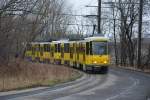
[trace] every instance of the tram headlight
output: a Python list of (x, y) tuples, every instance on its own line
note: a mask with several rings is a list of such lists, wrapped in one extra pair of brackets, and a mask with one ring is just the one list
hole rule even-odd
[(104, 61), (104, 64), (107, 64), (107, 61)]
[(92, 62), (95, 64), (97, 64), (97, 61)]

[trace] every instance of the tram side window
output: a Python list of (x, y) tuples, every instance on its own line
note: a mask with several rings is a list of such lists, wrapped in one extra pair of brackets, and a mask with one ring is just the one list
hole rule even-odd
[(55, 52), (57, 52), (57, 44), (55, 44)]
[(38, 49), (37, 45), (35, 45), (34, 50), (36, 53), (38, 50)]
[(60, 42), (58, 45), (58, 52), (60, 52), (61, 51)]
[(63, 59), (64, 55), (64, 50), (62, 45), (61, 47), (61, 56)]
[(73, 58), (74, 49), (73, 46), (70, 46), (70, 57)]
[(82, 46), (80, 42), (79, 45), (79, 51), (77, 52), (82, 53)]
[(76, 50), (77, 56), (79, 53), (79, 49), (80, 49), (79, 45), (76, 45)]
[(80, 46), (80, 53), (83, 54), (85, 53), (85, 48), (84, 44), (81, 43)]
[(89, 55), (90, 53), (90, 43), (88, 42), (86, 42), (86, 54)]
[(44, 51), (47, 51), (47, 46), (48, 45), (44, 44)]
[(43, 56), (43, 53), (44, 49), (41, 45), (40, 50), (40, 55)]
[(37, 45), (36, 44), (35, 50), (36, 52), (40, 51), (39, 48), (41, 46)]
[(46, 44), (44, 46), (44, 51), (45, 51), (49, 52), (50, 50), (50, 45)]
[(35, 53), (35, 48), (36, 47), (32, 46), (32, 52), (33, 56)]
[(69, 43), (65, 43), (67, 44), (64, 44), (64, 51), (65, 53), (69, 53)]
[(78, 43), (76, 46), (77, 60), (79, 60), (79, 52), (80, 48)]
[(73, 45), (73, 53), (77, 53), (76, 52), (75, 42)]
[(51, 51), (54, 52), (54, 46), (51, 46)]
[(50, 48), (51, 50), (51, 55), (53, 58), (54, 54), (54, 46), (52, 44)]
[(91, 56), (93, 54), (92, 51), (92, 42), (90, 42), (90, 50), (89, 48), (90, 51)]
[(76, 48), (76, 52), (78, 55), (78, 53), (79, 49), (78, 51), (79, 48), (77, 44)]
[(51, 45), (47, 44), (47, 51), (50, 52), (50, 46)]

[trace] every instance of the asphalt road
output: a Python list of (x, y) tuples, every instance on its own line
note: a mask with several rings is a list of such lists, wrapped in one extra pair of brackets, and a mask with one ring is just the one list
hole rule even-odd
[(148, 99), (150, 96), (150, 75), (138, 72), (127, 70), (115, 68), (111, 68), (109, 71), (109, 73), (105, 75), (99, 74), (84, 74), (84, 76), (80, 79), (76, 80), (76, 81), (64, 84), (49, 88), (42, 88), (40, 89), (23, 92), (5, 93), (0, 93), (0, 100), (150, 100), (150, 99)]

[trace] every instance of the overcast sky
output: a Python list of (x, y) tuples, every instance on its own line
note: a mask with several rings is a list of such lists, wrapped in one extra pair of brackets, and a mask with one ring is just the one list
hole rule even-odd
[[(72, 9), (72, 14), (84, 15), (97, 14), (96, 8), (94, 7), (95, 8), (91, 7), (93, 8), (89, 7), (84, 7), (87, 5), (91, 6), (96, 5), (94, 6), (98, 5), (98, 1), (97, 3), (98, 0), (66, 0), (69, 5), (71, 5)], [(150, 17), (145, 17), (147, 18), (143, 18), (143, 20), (150, 19)], [(107, 0), (101, 0), (104, 2), (109, 1)], [(79, 19), (83, 17), (78, 17)], [(113, 1), (115, 0), (111, 0)], [(80, 22), (79, 20), (78, 22)]]
[[(86, 5), (93, 6), (97, 6), (98, 5), (98, 1), (97, 3), (98, 0), (66, 0), (69, 5), (71, 5), (72, 9), (72, 14), (77, 15), (75, 14), (80, 15), (86, 15), (95, 14), (93, 15), (97, 14), (97, 8), (93, 7), (85, 7)], [(83, 27), (85, 28), (85, 32), (84, 30), (83, 34), (92, 34), (93, 28), (93, 27), (85, 27), (87, 26)], [(79, 22), (83, 22), (81, 21), (85, 20), (85, 18), (79, 16), (75, 17), (78, 18), (75, 20), (79, 20), (73, 23), (80, 24), (82, 24)], [(70, 26), (70, 29), (71, 27), (74, 31), (74, 26)], [(86, 25), (88, 23), (83, 23)], [(87, 28), (89, 29), (87, 30), (86, 28)]]
[(76, 14), (87, 14), (93, 10), (95, 8), (88, 8), (84, 6), (89, 5), (97, 5), (97, 0), (67, 0), (67, 2), (71, 4), (73, 8), (73, 13)]

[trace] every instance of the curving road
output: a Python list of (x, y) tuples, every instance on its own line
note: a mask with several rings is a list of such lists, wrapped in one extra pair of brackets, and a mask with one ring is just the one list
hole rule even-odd
[(76, 80), (76, 81), (64, 84), (49, 88), (43, 88), (35, 90), (28, 91), (22, 92), (14, 92), (10, 93), (8, 92), (4, 93), (0, 93), (0, 100), (150, 100), (149, 98), (150, 96), (150, 75), (138, 72), (127, 70), (116, 68), (112, 68), (108, 71), (110, 72), (106, 75), (96, 74), (93, 75), (85, 74), (84, 75), (81, 79)]

